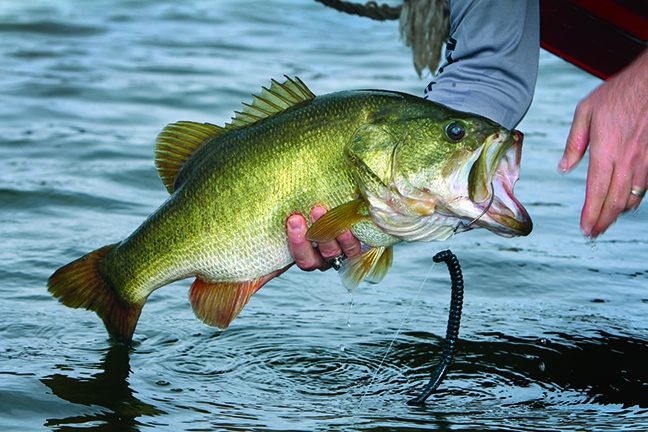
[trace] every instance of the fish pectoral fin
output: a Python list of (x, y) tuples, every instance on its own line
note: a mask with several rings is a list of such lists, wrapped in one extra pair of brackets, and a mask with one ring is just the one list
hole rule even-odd
[(350, 229), (356, 224), (363, 220), (368, 219), (368, 215), (364, 201), (358, 199), (343, 204), (327, 212), (310, 226), (306, 234), (306, 238), (312, 241), (323, 242), (329, 241), (334, 239), (345, 231)]
[(392, 263), (393, 254), (392, 247), (375, 247), (368, 250), (359, 256), (344, 261), (339, 271), (340, 277), (344, 285), (349, 291), (353, 291), (364, 279), (371, 283), (377, 283), (381, 281), (387, 273)]
[(252, 295), (258, 291), (262, 286), (288, 269), (290, 265), (257, 279), (239, 282), (210, 282), (198, 277), (194, 281), (189, 292), (190, 301), (195, 314), (200, 319), (207, 324), (221, 328), (226, 329), (248, 302)]

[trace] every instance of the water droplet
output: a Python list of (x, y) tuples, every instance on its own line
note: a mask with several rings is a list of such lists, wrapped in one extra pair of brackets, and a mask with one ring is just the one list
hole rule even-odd
[(352, 293), (350, 291), (349, 294), (349, 298), (350, 300), (349, 307), (347, 315), (346, 325), (349, 329), (351, 326), (351, 322), (350, 320), (352, 311), (354, 304), (354, 298)]
[(345, 345), (341, 344), (343, 345), (339, 345), (341, 346), (339, 347), (340, 351), (344, 352), (345, 350)]

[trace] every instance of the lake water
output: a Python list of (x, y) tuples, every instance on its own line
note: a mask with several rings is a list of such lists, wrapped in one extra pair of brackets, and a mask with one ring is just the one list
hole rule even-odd
[[(340, 14), (310, 1), (46, 1), (0, 1), (0, 431), (65, 430), (121, 431), (154, 430), (304, 431), (471, 430), (648, 430), (648, 227), (645, 209), (622, 217), (601, 239), (590, 243), (579, 233), (578, 220), (584, 194), (585, 166), (564, 177), (556, 170), (576, 102), (599, 84), (598, 80), (543, 52), (536, 98), (520, 129), (526, 134), (521, 178), (516, 191), (535, 221), (535, 231), (527, 238), (505, 239), (486, 232), (468, 232), (443, 243), (399, 245), (393, 269), (380, 285), (358, 287), (350, 312), (350, 298), (333, 271), (307, 273), (294, 269), (264, 287), (225, 333), (208, 327), (195, 318), (187, 300), (188, 280), (158, 290), (144, 308), (132, 349), (110, 343), (100, 320), (91, 312), (62, 307), (46, 290), (47, 277), (59, 266), (99, 246), (125, 238), (167, 195), (153, 167), (153, 140), (163, 126), (178, 119), (222, 123), (269, 80), (286, 74), (300, 76), (316, 94), (355, 88), (382, 88), (421, 94), (428, 81), (416, 78), (409, 53), (399, 42), (396, 23), (380, 23)], [(464, 312), (457, 360), (439, 391), (422, 408), (405, 405), (423, 387), (440, 352), (450, 294), (446, 268), (430, 263), (435, 252), (450, 247), (463, 264), (466, 287)]]

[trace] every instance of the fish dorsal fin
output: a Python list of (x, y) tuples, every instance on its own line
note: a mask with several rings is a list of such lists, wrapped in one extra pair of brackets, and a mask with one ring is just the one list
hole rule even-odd
[(245, 127), (265, 118), (267, 118), (303, 102), (312, 100), (315, 96), (299, 78), (291, 78), (286, 76), (286, 81), (282, 83), (272, 80), (270, 88), (263, 87), (260, 95), (254, 95), (252, 104), (244, 104), (243, 111), (237, 112), (231, 123), (221, 127), (208, 123), (199, 123), (187, 121), (181, 121), (167, 125), (157, 137), (155, 155), (155, 164), (162, 180), (169, 193), (173, 193), (175, 184), (179, 171), (192, 154), (206, 142), (225, 131)]
[(199, 123), (187, 121), (180, 121), (166, 126), (158, 136), (156, 140), (155, 159), (155, 164), (161, 179), (169, 193), (173, 193), (175, 181), (180, 170), (184, 164), (197, 149), (201, 147), (204, 143), (223, 132), (224, 128), (208, 123)]
[(250, 125), (258, 121), (272, 116), (300, 103), (314, 99), (315, 95), (308, 88), (298, 77), (292, 78), (285, 76), (286, 80), (282, 84), (272, 79), (270, 88), (262, 87), (261, 95), (253, 95), (253, 102), (250, 104), (243, 103), (244, 107), (243, 111), (235, 112), (235, 116), (225, 128), (238, 128)]

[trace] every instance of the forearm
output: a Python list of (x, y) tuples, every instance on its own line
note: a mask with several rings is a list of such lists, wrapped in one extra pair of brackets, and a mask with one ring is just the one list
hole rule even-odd
[(537, 75), (539, 52), (539, 6), (537, 1), (507, 0), (451, 0), (451, 22), (450, 37), (446, 52), (446, 59), (435, 78), (427, 87), (425, 97), (458, 110), (476, 113), (494, 120), (508, 128), (514, 128), (526, 113), (532, 101)]

